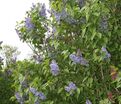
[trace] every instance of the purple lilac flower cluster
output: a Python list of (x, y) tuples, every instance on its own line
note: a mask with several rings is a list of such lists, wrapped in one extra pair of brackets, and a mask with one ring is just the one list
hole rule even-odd
[(82, 55), (76, 56), (78, 55), (72, 54), (69, 56), (71, 60), (75, 63), (82, 64), (80, 65), (88, 66), (89, 65), (87, 60), (82, 57)]
[(86, 101), (86, 104), (92, 104), (90, 100), (88, 98)]
[(46, 7), (44, 3), (43, 2), (40, 12), (40, 16), (46, 17)]
[(103, 53), (104, 51), (105, 55), (104, 59), (107, 59), (111, 57), (111, 55), (107, 50), (105, 47), (102, 47), (101, 49)]
[(29, 17), (25, 19), (25, 25), (28, 30), (30, 30), (34, 28), (34, 24), (32, 22), (30, 17)]
[(50, 65), (52, 75), (57, 76), (59, 73), (59, 68), (55, 60), (52, 60), (51, 64)]
[(71, 24), (77, 23), (77, 20), (76, 20), (69, 15), (65, 10), (64, 8), (60, 13), (59, 13), (54, 10), (52, 10), (52, 15), (53, 13), (58, 24), (59, 23), (60, 25), (60, 20), (62, 19), (68, 23)]
[(31, 93), (32, 93), (37, 97), (39, 97), (39, 99), (44, 100), (46, 99), (46, 96), (43, 94), (45, 93), (39, 92), (35, 89), (36, 88), (30, 87), (30, 89), (29, 89)]
[(20, 104), (24, 104), (23, 99), (19, 92), (17, 92), (16, 91), (15, 96), (17, 100)]
[(65, 89), (68, 93), (69, 92), (72, 90), (76, 90), (77, 89), (76, 85), (72, 82), (71, 81), (68, 85), (68, 86), (65, 87)]

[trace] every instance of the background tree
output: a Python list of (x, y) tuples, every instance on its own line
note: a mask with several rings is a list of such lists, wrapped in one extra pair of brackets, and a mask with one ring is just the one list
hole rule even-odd
[(17, 58), (17, 57), (20, 53), (20, 50), (19, 52), (17, 47), (15, 47), (8, 45), (3, 45), (2, 48), (1, 52), (0, 52), (2, 57), (4, 58), (5, 65), (7, 66), (11, 64), (16, 62)]
[[(3, 59), (0, 54), (0, 69), (2, 69), (3, 61)], [(0, 41), (0, 52), (2, 48), (2, 45), (1, 47), (2, 41)]]
[[(8, 68), (9, 64), (11, 64), (11, 62), (7, 63), (8, 66), (5, 66), (3, 65), (4, 61), (3, 61), (5, 57), (3, 57), (3, 54), (0, 54), (1, 55), (0, 60), (0, 102), (3, 104), (17, 104), (15, 102), (10, 100), (11, 97), (13, 96), (15, 91), (13, 87), (12, 86), (14, 81), (13, 80), (12, 75), (11, 77), (12, 73), (12, 69), (11, 71), (9, 66)], [(0, 47), (0, 51), (3, 52), (3, 47), (1, 44), (3, 42), (0, 42)], [(8, 47), (6, 46), (7, 47), (6, 52), (9, 51), (8, 48), (9, 47), (10, 49), (9, 45)], [(5, 61), (7, 58), (6, 56), (6, 58)], [(5, 51), (4, 49), (4, 53)], [(13, 67), (12, 68), (13, 70)], [(5, 49), (5, 47), (4, 48)]]

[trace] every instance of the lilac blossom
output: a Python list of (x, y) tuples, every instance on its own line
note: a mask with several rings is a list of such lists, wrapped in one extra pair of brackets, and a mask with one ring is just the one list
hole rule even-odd
[(51, 64), (50, 65), (52, 75), (57, 76), (59, 73), (59, 68), (55, 60), (52, 60)]
[(59, 22), (60, 24), (60, 19), (65, 17), (66, 16), (65, 12), (66, 13), (63, 9), (61, 13), (59, 13), (54, 10), (52, 10), (52, 15), (53, 13), (58, 24)]
[(65, 89), (68, 93), (69, 92), (71, 91), (70, 87), (66, 86)]
[(19, 93), (17, 91), (15, 94), (16, 99), (19, 101), (21, 100), (21, 97)]
[(37, 90), (35, 88), (31, 87), (29, 88), (31, 89), (29, 89), (31, 93), (34, 93), (32, 94), (37, 95)]
[(61, 12), (57, 12), (54, 10), (52, 10), (52, 15), (53, 13), (58, 24), (59, 23), (60, 25), (60, 20), (62, 19), (68, 23), (70, 24), (74, 24), (77, 23), (77, 20), (76, 20), (68, 14), (65, 10), (64, 8)]
[(88, 66), (88, 61), (81, 56), (83, 55), (78, 56), (74, 54), (72, 54), (69, 56), (71, 60), (75, 63), (82, 64), (80, 65)]
[(45, 4), (42, 4), (41, 11), (40, 12), (40, 16), (46, 17), (46, 8)]
[(40, 98), (41, 100), (45, 100), (46, 98), (47, 97), (43, 94), (45, 93), (39, 92), (35, 89), (36, 88), (30, 87), (30, 89), (29, 89), (31, 93), (33, 93), (35, 96)]
[(17, 100), (20, 104), (23, 104), (23, 100), (19, 92), (17, 92), (16, 91), (15, 96)]
[(38, 96), (41, 100), (45, 100), (46, 98), (47, 97), (43, 94), (45, 93), (39, 92)]
[(34, 24), (32, 23), (31, 18), (30, 19), (29, 17), (25, 19), (25, 25), (28, 30), (30, 30), (34, 28)]
[(72, 82), (71, 81), (68, 85), (68, 86), (65, 87), (65, 89), (68, 93), (69, 92), (72, 90), (76, 90), (77, 89), (76, 85)]
[(107, 49), (104, 47), (101, 48), (103, 52), (107, 52)]
[(101, 48), (102, 52), (106, 53), (105, 54), (105, 58), (104, 59), (110, 58), (111, 56), (111, 54), (107, 51), (108, 50), (104, 47)]
[(86, 104), (92, 104), (90, 100), (88, 98), (86, 101)]
[(81, 57), (76, 56), (75, 54), (72, 54), (69, 56), (72, 61), (76, 63), (80, 63), (81, 61)]

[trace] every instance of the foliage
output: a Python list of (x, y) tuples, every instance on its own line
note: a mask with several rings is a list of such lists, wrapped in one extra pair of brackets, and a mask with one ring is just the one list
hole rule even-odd
[[(17, 67), (13, 75), (15, 79), (14, 85), (16, 88), (16, 92), (18, 92), (16, 96), (19, 102), (23, 103), (24, 102), (28, 104), (31, 102), (32, 104), (36, 102), (36, 104), (41, 102), (43, 104), (79, 104), (88, 103), (99, 104), (111, 103), (118, 104), (120, 101), (121, 83), (120, 79), (121, 57), (121, 47), (120, 43), (121, 33), (121, 24), (120, 20), (121, 12), (121, 0), (84, 0), (50, 0), (50, 10), (46, 10), (45, 5), (43, 4), (37, 4), (32, 6), (31, 10), (27, 12), (25, 20), (24, 20), (19, 23), (17, 23), (16, 30), (21, 40), (28, 43), (37, 50), (37, 52), (41, 53), (42, 58), (42, 62), (40, 64), (27, 62), (24, 62), (23, 65), (18, 63)], [(24, 89), (20, 83), (25, 80), (26, 79), (28, 84)], [(51, 13), (49, 18), (46, 12)], [(27, 95), (26, 99), (22, 96)]]
[(17, 104), (9, 99), (13, 96), (14, 96), (14, 88), (12, 86), (13, 82), (14, 83), (10, 74), (10, 71), (7, 70), (7, 71), (0, 70), (0, 100), (1, 104)]

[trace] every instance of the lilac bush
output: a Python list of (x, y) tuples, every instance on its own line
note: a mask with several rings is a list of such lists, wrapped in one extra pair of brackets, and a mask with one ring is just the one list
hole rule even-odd
[[(120, 47), (120, 29), (119, 14), (117, 14), (116, 10), (121, 10), (117, 8), (119, 0), (114, 2), (115, 1), (83, 0), (50, 0), (50, 9), (51, 10), (46, 10), (45, 4), (38, 4), (32, 7), (33, 9), (28, 12), (28, 17), (27, 18), (32, 17), (24, 23), (22, 23), (16, 27), (21, 35), (21, 39), (25, 42), (29, 43), (33, 47), (36, 52), (41, 53), (43, 58), (41, 63), (36, 63), (28, 67), (24, 67), (22, 71), (22, 66), (17, 68), (21, 71), (15, 73), (20, 73), (25, 77), (25, 69), (29, 73), (28, 77), (29, 81), (29, 86), (36, 86), (37, 89), (31, 88), (29, 89), (33, 96), (29, 96), (28, 102), (35, 102), (38, 97), (42, 104), (92, 104), (92, 103), (96, 104), (100, 104), (100, 102), (105, 102), (105, 99), (111, 100), (108, 102), (115, 102), (115, 103), (119, 102), (120, 83), (117, 79), (118, 77), (117, 73), (120, 71), (118, 69), (121, 68), (121, 55), (119, 55), (121, 50)], [(110, 66), (117, 66), (117, 71), (111, 70)], [(47, 11), (51, 14), (49, 18), (42, 18), (47, 16)], [(112, 92), (113, 96), (109, 98), (108, 91)], [(113, 1), (115, 5), (110, 8), (110, 4), (113, 4)], [(33, 30), (31, 31), (27, 31), (26, 28)], [(114, 81), (110, 78), (113, 77), (115, 76)], [(29, 88), (25, 88), (25, 92)], [(37, 91), (38, 88), (42, 92)], [(81, 49), (81, 52), (76, 51)], [(67, 82), (72, 81), (69, 83)]]

